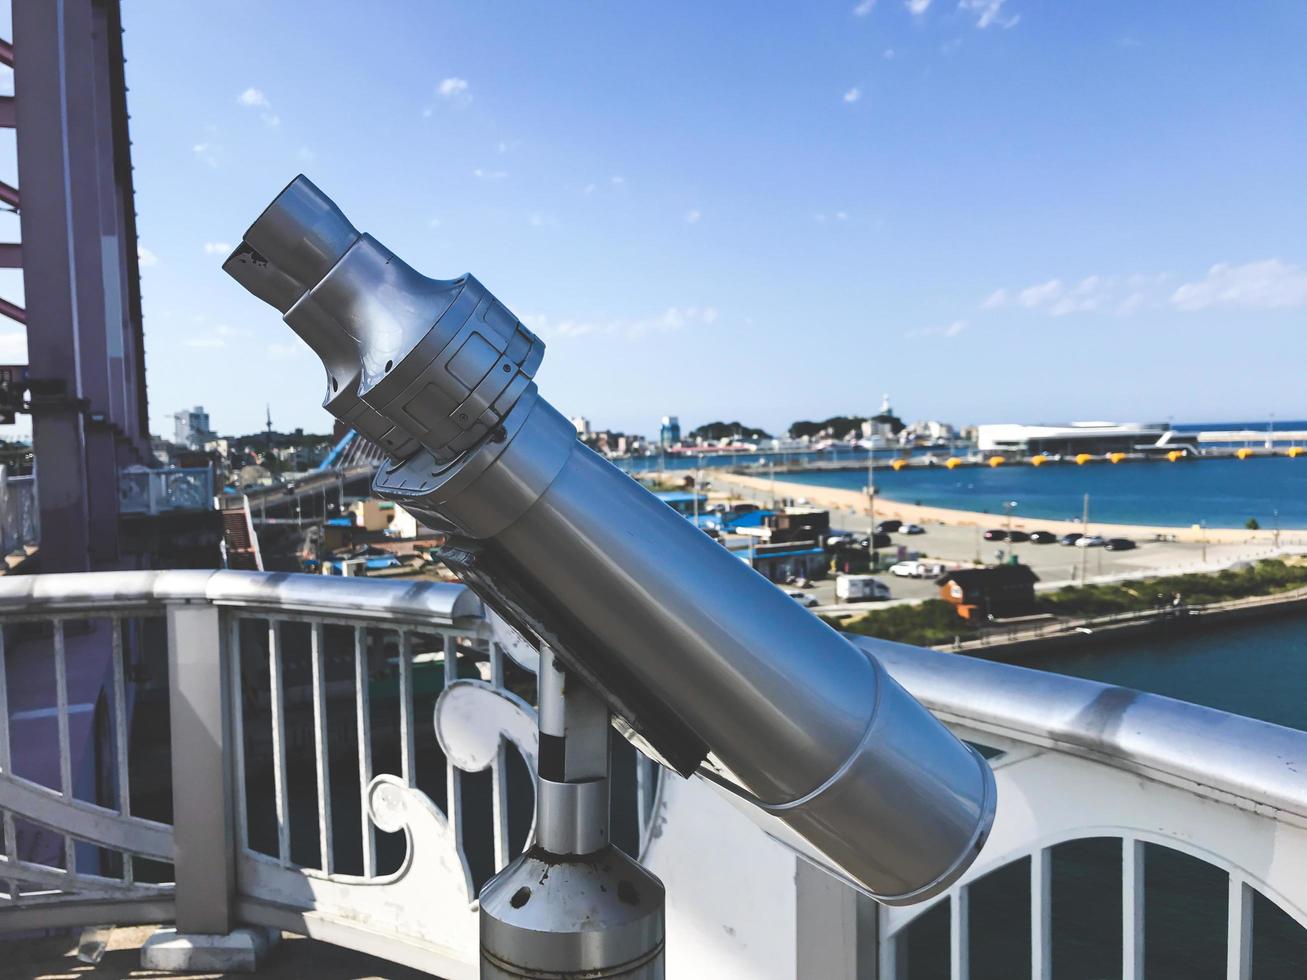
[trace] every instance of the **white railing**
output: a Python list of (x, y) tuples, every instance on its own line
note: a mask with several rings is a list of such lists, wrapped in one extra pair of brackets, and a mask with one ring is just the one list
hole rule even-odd
[[(536, 737), (533, 663), (526, 653), (506, 654), (475, 596), (462, 586), (439, 583), (366, 582), (269, 573), (179, 571), (17, 577), (0, 582), (0, 618), (7, 647), (0, 659), (0, 810), (4, 811), (5, 855), (0, 861), (0, 929), (173, 920), (183, 932), (225, 933), (241, 922), (294, 930), (453, 978), (476, 976), (478, 887), (527, 845), (533, 828)], [(628, 787), (625, 811), (614, 818), (614, 836), (638, 853), (649, 837), (658, 781), (654, 766), (619, 745), (614, 779)], [(148, 758), (165, 701), (171, 766)]]
[(7, 466), (0, 465), (0, 560), (18, 550), (37, 545), (39, 541), (39, 508), (35, 475), (10, 476)]
[[(12, 577), (0, 581), (0, 804), (5, 838), (0, 880), (0, 931), (111, 923), (176, 921), (183, 931), (221, 933), (242, 922), (295, 931), (452, 978), (476, 976), (476, 889), (529, 842), (533, 823), (534, 679), (532, 656), (493, 628), (473, 593), (456, 585), (240, 572), (179, 571)], [(1120, 962), (1107, 971), (1136, 979), (1167, 933), (1149, 917), (1160, 847), (1194, 857), (1220, 877), (1219, 937), (1228, 977), (1249, 977), (1262, 896), (1301, 926), (1307, 917), (1307, 734), (1102, 684), (859, 638), (957, 733), (992, 752), (1000, 805), (993, 835), (975, 866), (949, 893), (922, 907), (883, 909), (813, 869), (758, 831), (706, 783), (668, 778), (616, 741), (614, 834), (668, 884), (668, 976), (911, 978), (928, 972), (917, 951), (938, 949), (949, 976), (1049, 976), (1058, 945), (1078, 916), (1055, 917), (1061, 856), (1071, 842), (1110, 838)], [(1000, 875), (1022, 939), (999, 944), (1023, 969), (997, 973), (983, 961)]]
[[(1237, 980), (1253, 976), (1254, 896), (1261, 895), (1303, 928), (1307, 923), (1307, 733), (1137, 691), (1027, 669), (874, 641), (859, 641), (876, 652), (892, 673), (960, 736), (992, 750), (1000, 803), (994, 830), (980, 858), (959, 883), (931, 904), (879, 911), (881, 977), (912, 976), (908, 954), (912, 928), (932, 913), (947, 915), (948, 975), (965, 980), (976, 949), (971, 894), (988, 875), (1028, 863), (1028, 884), (1029, 976), (1053, 976), (1053, 866), (1070, 842), (1107, 839), (1107, 882), (1118, 891), (1120, 960), (1105, 969), (1127, 980), (1144, 977), (1151, 886), (1146, 876), (1148, 860), (1174, 867), (1174, 851), (1189, 856), (1219, 879), (1222, 928), (1203, 936), (1196, 924), (1185, 941), (1205, 944), (1225, 958), (1225, 976)], [(1270, 951), (1271, 957), (1307, 956), (1307, 944), (1292, 952)], [(1305, 963), (1299, 958), (1285, 975), (1300, 975)], [(1191, 972), (1175, 968), (1165, 975), (1188, 976)]]
[(152, 515), (173, 511), (191, 511), (212, 509), (214, 492), (213, 472), (211, 467), (154, 469), (141, 466), (129, 466), (119, 471), (119, 509), (121, 513)]

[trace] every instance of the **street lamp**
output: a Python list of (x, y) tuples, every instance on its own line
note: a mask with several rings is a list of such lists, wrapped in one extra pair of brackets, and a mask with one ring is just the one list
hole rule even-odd
[(878, 553), (876, 545), (876, 526), (874, 506), (875, 498), (874, 471), (874, 426), (873, 417), (869, 417), (867, 434), (868, 452), (867, 485), (869, 525), (868, 547), (871, 568), (873, 572), (877, 570), (878, 562)]
[(1004, 501), (1002, 505), (1006, 515), (1006, 530), (1008, 542), (1008, 553), (1010, 558), (1016, 558), (1015, 543), (1012, 538), (1012, 512), (1017, 508), (1017, 501)]

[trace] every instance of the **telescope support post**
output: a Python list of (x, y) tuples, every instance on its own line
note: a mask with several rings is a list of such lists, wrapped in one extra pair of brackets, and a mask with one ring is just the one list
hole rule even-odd
[(539, 675), (539, 736), (535, 843), (487, 884), (480, 895), (481, 977), (485, 980), (521, 980), (525, 978), (621, 978), (625, 980), (661, 980), (664, 976), (664, 888), (659, 880), (610, 843), (609, 710), (597, 694), (565, 670), (548, 647), (541, 648)]

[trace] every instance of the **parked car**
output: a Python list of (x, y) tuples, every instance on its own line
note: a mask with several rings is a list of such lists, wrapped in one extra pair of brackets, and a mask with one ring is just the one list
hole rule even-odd
[(796, 589), (787, 589), (784, 593), (805, 608), (811, 608), (819, 605), (819, 601), (816, 596)]
[(1075, 546), (1081, 548), (1100, 547), (1106, 545), (1106, 541), (1101, 535), (1081, 535), (1075, 543)]
[(1013, 530), (1008, 532), (1007, 533), (1007, 539), (1013, 543), (1022, 543), (1028, 541), (1030, 537), (1029, 533), (1019, 530)]
[(1120, 551), (1131, 550), (1137, 547), (1136, 543), (1132, 540), (1123, 538), (1112, 538), (1107, 540), (1105, 546), (1106, 550), (1113, 551)]
[(911, 523), (906, 523), (900, 527), (899, 532), (906, 535), (917, 535), (925, 533), (925, 528), (919, 524)]
[(1030, 534), (1030, 542), (1034, 544), (1052, 544), (1059, 540), (1057, 535), (1053, 532), (1040, 530), (1042, 531), (1035, 531)]
[[(878, 549), (881, 548), (889, 548), (892, 544), (892, 540), (889, 534), (885, 532), (877, 531), (875, 534), (875, 540), (874, 547)], [(857, 543), (858, 547), (865, 549), (869, 549), (868, 538), (864, 536), (858, 539)]]
[(850, 547), (855, 546), (856, 540), (854, 536), (849, 534), (832, 534), (827, 537), (825, 541), (825, 545), (828, 550), (832, 550), (843, 547)]
[(1003, 541), (1007, 539), (1007, 532), (1001, 529), (989, 529), (984, 532), (983, 537), (985, 541)]
[(924, 578), (935, 578), (944, 573), (944, 567), (943, 563), (915, 560), (907, 560), (896, 563), (889, 568), (890, 573), (899, 577)]
[(903, 521), (892, 519), (877, 522), (876, 528), (877, 532), (892, 533), (899, 531), (903, 525)]
[(1079, 532), (1072, 532), (1062, 536), (1059, 543), (1063, 546), (1074, 546), (1084, 535)]

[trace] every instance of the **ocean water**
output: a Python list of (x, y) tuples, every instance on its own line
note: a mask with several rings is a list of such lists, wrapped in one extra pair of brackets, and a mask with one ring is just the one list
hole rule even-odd
[[(1075, 464), (976, 466), (948, 470), (942, 467), (913, 467), (897, 471), (877, 466), (874, 480), (880, 496), (900, 502), (1001, 514), (1004, 501), (1017, 501), (1016, 517), (1080, 520), (1084, 494), (1090, 494), (1090, 521), (1186, 527), (1204, 522), (1210, 527), (1241, 527), (1252, 517), (1264, 528), (1307, 528), (1307, 455), (1293, 459), (1285, 457), (1201, 459), (1172, 463), (1163, 461)], [(866, 486), (866, 470), (807, 470), (776, 477), (787, 481), (859, 491)]]

